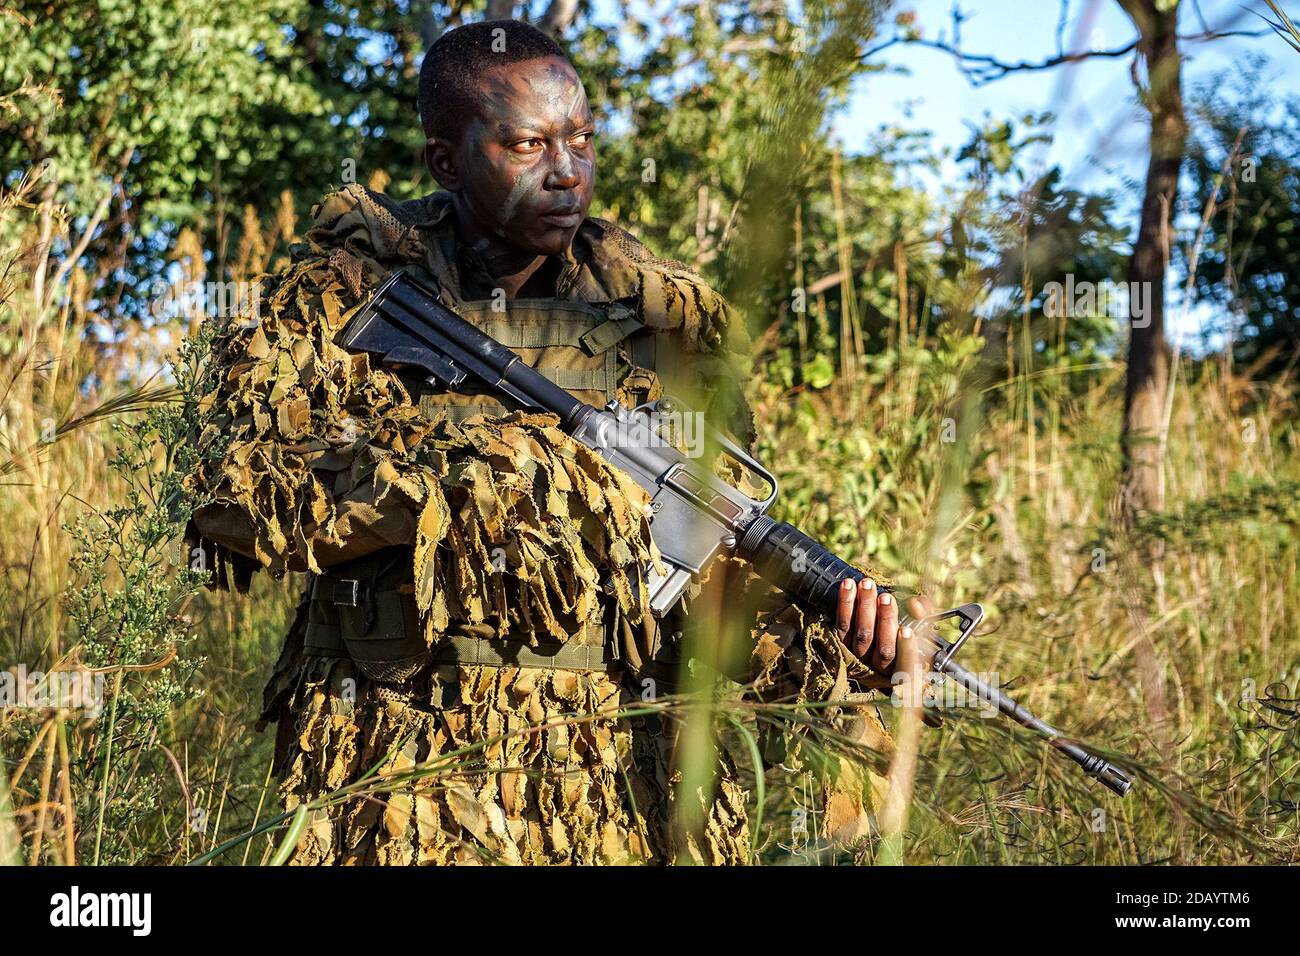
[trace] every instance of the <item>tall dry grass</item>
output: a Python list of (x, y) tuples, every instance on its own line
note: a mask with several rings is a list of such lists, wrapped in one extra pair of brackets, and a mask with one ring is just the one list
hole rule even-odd
[[(1297, 858), (1300, 646), (1293, 625), (1300, 601), (1295, 548), (1300, 482), (1292, 389), (1283, 384), (1261, 386), (1227, 374), (1218, 363), (1187, 364), (1188, 383), (1176, 396), (1168, 452), (1169, 511), (1122, 536), (1110, 518), (1119, 469), (1115, 451), (1123, 399), (1121, 367), (1091, 379), (1064, 368), (984, 386), (985, 400), (958, 442), (943, 441), (944, 423), (971, 389), (979, 360), (957, 340), (947, 348), (909, 349), (883, 359), (859, 386), (793, 395), (768, 385), (759, 404), (764, 442), (786, 488), (785, 514), (853, 556), (880, 565), (881, 550), (920, 580), (943, 607), (978, 600), (991, 613), (980, 633), (961, 653), (968, 668), (997, 677), (1020, 701), (1064, 730), (1115, 751), (1137, 768), (1133, 794), (1121, 801), (1007, 722), (962, 712), (923, 736), (906, 860), (913, 863), (1069, 862), (1110, 863), (1259, 861)], [(1165, 616), (1152, 625), (1159, 664), (1170, 685), (1171, 750), (1152, 734), (1134, 662), (1135, 635), (1124, 605), (1124, 549), (1139, 547), (1145, 535), (1164, 539)], [(1023, 403), (996, 394), (1032, 388), (1038, 414), (1027, 424)]]
[[(230, 804), (239, 811), (260, 801), (267, 762), (260, 761), (255, 782), (243, 789), (234, 779), (246, 759), (259, 759), (260, 738), (251, 737), (251, 716), (227, 717), (256, 698), (257, 664), (240, 656), (247, 649), (263, 662), (275, 652), (276, 613), (288, 600), (284, 585), (261, 586), (263, 621), (253, 622), (251, 606), (215, 605), (183, 582), (186, 562), (173, 520), (177, 444), (157, 440), (160, 423), (175, 429), (180, 397), (166, 365), (180, 339), (197, 328), (195, 317), (164, 308), (135, 319), (100, 310), (103, 278), (68, 265), (99, 226), (121, 183), (106, 182), (106, 201), (89, 221), (71, 223), (56, 199), (49, 168), (42, 166), (0, 195), (0, 569), (0, 675), (11, 692), (26, 675), (48, 675), (34, 689), (49, 691), (58, 672), (103, 681), (103, 709), (25, 702), (1, 709), (0, 848), (7, 855), (16, 832), (26, 863), (181, 861), (205, 849)], [(274, 224), (250, 234), (230, 258), (249, 275), (266, 269), (283, 231)], [(177, 288), (203, 279), (191, 234), (184, 234), (174, 255)], [(189, 633), (204, 635), (190, 656), (183, 646)]]

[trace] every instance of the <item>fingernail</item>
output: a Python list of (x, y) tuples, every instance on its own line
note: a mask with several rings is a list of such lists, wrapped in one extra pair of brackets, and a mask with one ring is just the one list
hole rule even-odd
[(866, 578), (859, 584), (863, 590), (870, 591), (875, 589), (875, 581), (869, 578)]
[(900, 634), (901, 638), (905, 640), (910, 640), (913, 636), (913, 630), (911, 626), (905, 626), (901, 629)]
[(851, 579), (845, 579), (840, 586), (843, 591), (851, 591), (853, 587), (853, 583)]
[(881, 605), (890, 605), (892, 602), (892, 595), (887, 592), (882, 593), (879, 600)]

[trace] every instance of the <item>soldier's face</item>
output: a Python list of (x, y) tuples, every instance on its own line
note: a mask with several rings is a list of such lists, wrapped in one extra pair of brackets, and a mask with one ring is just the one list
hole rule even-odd
[(494, 67), (480, 77), (475, 112), (468, 120), (461, 142), (447, 148), (443, 160), (452, 166), (440, 169), (435, 147), (431, 143), (431, 164), (442, 185), (458, 195), (459, 214), (470, 217), (470, 233), (491, 238), (526, 253), (556, 255), (567, 249), (589, 208), (593, 192), (596, 162), (593, 119), (584, 89), (573, 68), (561, 58), (552, 57)]

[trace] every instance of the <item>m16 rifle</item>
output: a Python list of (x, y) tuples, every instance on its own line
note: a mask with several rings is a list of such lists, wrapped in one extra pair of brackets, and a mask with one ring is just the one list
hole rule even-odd
[[(662, 402), (630, 410), (613, 401), (602, 410), (582, 402), (523, 362), (518, 355), (446, 307), (413, 276), (399, 269), (387, 278), (345, 328), (339, 343), (349, 350), (376, 354), (386, 363), (421, 370), (433, 387), (452, 392), (475, 386), (522, 410), (554, 414), (565, 432), (635, 480), (651, 496), (651, 532), (668, 573), (649, 572), (646, 583), (651, 613), (661, 617), (675, 604), (687, 586), (721, 555), (736, 555), (750, 562), (758, 573), (809, 610), (834, 618), (841, 581), (865, 579), (865, 575), (795, 527), (767, 515), (779, 492), (776, 478), (737, 444), (718, 432), (709, 435), (719, 453), (765, 481), (771, 492), (763, 499), (754, 498), (721, 479), (705, 463), (682, 452), (661, 434), (655, 414), (679, 411)], [(962, 685), (976, 698), (1043, 736), (1050, 744), (1120, 796), (1128, 793), (1132, 781), (1125, 772), (1080, 745), (957, 663), (953, 657), (984, 617), (980, 604), (969, 604), (923, 618), (917, 629), (934, 647), (932, 670)], [(940, 636), (934, 625), (951, 620), (958, 625), (953, 641)]]

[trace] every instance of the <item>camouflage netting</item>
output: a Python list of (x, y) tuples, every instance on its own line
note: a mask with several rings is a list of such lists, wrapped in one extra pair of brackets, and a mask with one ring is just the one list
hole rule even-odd
[[(650, 537), (643, 490), (560, 432), (551, 416), (473, 417), (461, 425), (426, 420), (399, 376), (335, 345), (334, 338), (370, 289), (397, 265), (421, 265), (449, 289), (465, 265), (447, 251), (445, 213), (427, 200), (398, 207), (353, 186), (326, 199), (289, 269), (264, 281), (259, 314), (220, 333), (213, 357), (221, 378), (202, 402), (206, 417), (200, 443), (222, 451), (201, 465), (192, 482), (213, 501), (197, 515), (192, 533), (208, 549), (219, 582), (245, 588), (251, 569), (318, 572), (386, 546), (413, 547), (414, 590), (425, 638), (434, 647), (450, 628), (470, 628), (511, 640), (567, 640), (603, 610), (634, 624), (646, 616), (637, 575), (658, 556)], [(280, 721), (277, 767), (287, 806), (320, 801), (369, 772), (431, 771), (417, 782), (329, 803), (304, 834), (294, 859), (300, 863), (595, 862), (690, 859), (717, 864), (747, 859), (749, 838), (735, 755), (720, 749), (712, 795), (698, 794), (706, 824), (689, 838), (672, 831), (674, 724), (660, 715), (590, 718), (641, 703), (610, 674), (533, 668), (437, 665), (397, 689), (372, 682), (348, 660), (303, 654), (304, 613), (300, 613), (267, 691), (266, 719)], [(652, 258), (628, 255), (626, 235), (602, 224), (586, 237), (602, 283), (635, 292), (648, 325), (678, 329), (688, 352), (721, 348), (726, 305), (704, 285)], [(843, 700), (866, 670), (819, 626), (807, 626), (793, 609), (770, 608), (754, 630), (756, 690), (765, 699)], [(865, 836), (873, 780), (846, 767), (827, 775), (827, 829), (851, 840)], [(875, 748), (889, 745), (873, 710), (844, 707), (841, 730)], [(570, 270), (565, 280), (577, 295), (592, 275)]]
[[(415, 544), (416, 595), (432, 643), (452, 620), (476, 625), (492, 618), (501, 637), (512, 631), (563, 640), (595, 612), (604, 568), (624, 613), (639, 621), (641, 594), (634, 584), (638, 569), (657, 559), (646, 519), (646, 497), (640, 487), (558, 430), (554, 417), (517, 414), (501, 419), (474, 419), (462, 426), (423, 419), (398, 376), (336, 346), (332, 340), (349, 316), (342, 279), (326, 258), (299, 263), (272, 293), (256, 327), (230, 331), (219, 347), (240, 357), (217, 365), (230, 368), (218, 392), (209, 398), (209, 419), (199, 442), (208, 445), (224, 434), (230, 443), (222, 460), (204, 462), (195, 480), (222, 505), (253, 517), (253, 558), (274, 573), (304, 569), (318, 572), (348, 549), (358, 549), (357, 535), (415, 531), (413, 537), (386, 542)], [(504, 551), (507, 574), (495, 573), (494, 551)], [(305, 322), (301, 316), (324, 316), (324, 322)], [(332, 488), (321, 475), (335, 475)]]
[[(372, 769), (385, 776), (423, 767), (427, 776), (398, 788), (384, 783), (315, 812), (293, 858), (296, 863), (422, 863), (467, 862), (592, 863), (691, 861), (712, 864), (744, 862), (751, 858), (745, 792), (738, 783), (740, 766), (752, 771), (750, 756), (737, 739), (722, 737), (710, 801), (697, 793), (705, 822), (697, 833), (684, 835), (674, 826), (676, 737), (681, 728), (679, 713), (588, 719), (592, 716), (645, 707), (636, 691), (609, 674), (523, 668), (444, 665), (406, 684), (401, 700), (362, 676), (351, 661), (301, 656), (302, 619), (296, 624), (269, 692), (269, 713), (287, 715), (281, 725), (279, 777), (287, 808), (320, 803)], [(761, 615), (756, 625), (753, 692), (762, 700), (843, 700), (866, 671), (825, 628), (788, 609)], [(796, 772), (816, 769), (820, 833), (849, 845), (871, 837), (871, 807), (879, 802), (883, 780), (868, 764), (809, 750), (799, 734), (765, 733), (768, 762)], [(834, 712), (818, 711), (828, 731), (855, 745), (887, 755), (892, 745), (872, 705), (847, 704)]]
[(292, 858), (298, 864), (563, 863), (694, 862), (720, 864), (747, 859), (748, 839), (744, 794), (734, 781), (731, 758), (725, 754), (714, 780), (719, 792), (707, 805), (707, 823), (699, 837), (677, 838), (673, 831), (672, 736), (661, 717), (596, 718), (640, 703), (607, 674), (533, 668), (444, 665), (413, 683), (409, 701), (394, 701), (355, 671), (350, 661), (313, 658), (302, 661), (288, 682), (294, 688), (285, 702), (292, 718), (281, 789), (288, 808), (327, 798), (374, 767), (384, 774), (400, 774), (421, 766), (425, 776), (397, 787), (386, 783), (315, 812)]

